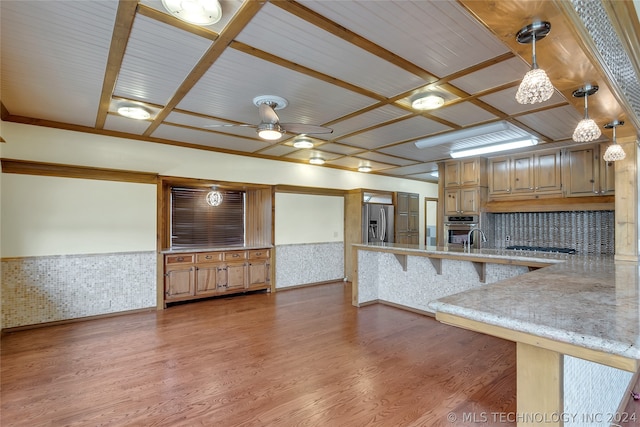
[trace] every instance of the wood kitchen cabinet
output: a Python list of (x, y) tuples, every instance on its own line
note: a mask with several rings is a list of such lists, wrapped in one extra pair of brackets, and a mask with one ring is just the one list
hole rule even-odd
[[(565, 173), (564, 180), (566, 184), (566, 196), (571, 197), (609, 195), (614, 194), (614, 183), (613, 166), (601, 159), (601, 144), (591, 144), (567, 148), (565, 156)], [(602, 144), (602, 150), (607, 149)]]
[(489, 173), (489, 197), (493, 199), (505, 197), (516, 198), (533, 198), (557, 196), (562, 196), (562, 183), (561, 150), (554, 149), (506, 156), (502, 156), (489, 159), (488, 169)]
[(395, 230), (395, 242), (403, 244), (419, 244), (419, 194), (398, 192), (396, 193)]
[(193, 264), (194, 258), (194, 254), (185, 254), (181, 255), (169, 255), (165, 257), (165, 271), (164, 275), (165, 293), (166, 300), (175, 300), (175, 301), (192, 298), (195, 293), (195, 269)]
[(165, 255), (164, 272), (165, 282), (165, 302), (171, 302), (256, 290), (268, 289), (270, 285), (270, 249), (260, 249), (259, 250), (217, 251)]
[(479, 158), (473, 158), (471, 159), (467, 159), (451, 161), (446, 162), (444, 166), (445, 173), (444, 180), (444, 184), (445, 188), (450, 188), (455, 187), (481, 185), (482, 171), (482, 160)]
[(445, 190), (445, 215), (459, 215), (463, 214), (468, 215), (479, 213), (480, 197), (481, 192), (479, 188), (464, 188), (462, 189), (451, 189)]

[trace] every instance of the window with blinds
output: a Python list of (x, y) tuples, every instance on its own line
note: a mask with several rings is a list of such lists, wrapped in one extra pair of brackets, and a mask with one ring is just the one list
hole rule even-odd
[(203, 248), (212, 247), (243, 246), (245, 239), (245, 193), (240, 191), (221, 191), (223, 201), (217, 206), (211, 206), (207, 201), (207, 194), (212, 190), (208, 189), (171, 187), (171, 248)]

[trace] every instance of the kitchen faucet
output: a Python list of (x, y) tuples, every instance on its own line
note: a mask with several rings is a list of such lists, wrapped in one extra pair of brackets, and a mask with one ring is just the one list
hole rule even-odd
[[(471, 237), (473, 232), (476, 231), (480, 232), (481, 236), (481, 242), (485, 242), (487, 241), (485, 233), (480, 229), (480, 228), (476, 227), (471, 229), (468, 233), (468, 237), (466, 242), (465, 243), (464, 248), (468, 247), (469, 251), (471, 250)], [(477, 248), (480, 249), (480, 243)]]

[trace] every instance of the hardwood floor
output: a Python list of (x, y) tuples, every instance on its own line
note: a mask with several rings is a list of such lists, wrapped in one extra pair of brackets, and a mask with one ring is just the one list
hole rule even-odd
[(432, 318), (378, 304), (358, 309), (350, 305), (350, 286), (341, 282), (268, 294), (263, 293), (190, 303), (167, 309), (9, 333), (1, 338), (1, 426), (409, 426), (512, 426), (516, 423), (496, 422), (492, 413), (515, 413), (515, 343), (440, 324)]

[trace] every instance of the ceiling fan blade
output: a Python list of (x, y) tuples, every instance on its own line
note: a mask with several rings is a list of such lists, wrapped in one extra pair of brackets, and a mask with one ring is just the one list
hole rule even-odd
[(256, 127), (256, 125), (248, 124), (211, 124), (210, 125), (206, 125), (202, 126), (205, 128), (209, 128), (228, 127)]
[(286, 132), (298, 134), (325, 134), (332, 133), (333, 129), (326, 127), (317, 125), (313, 125), (300, 123), (280, 123), (280, 125)]
[(265, 102), (259, 104), (259, 110), (261, 121), (262, 123), (266, 123), (275, 124), (279, 122), (279, 118), (272, 106)]

